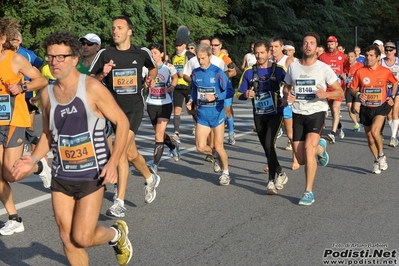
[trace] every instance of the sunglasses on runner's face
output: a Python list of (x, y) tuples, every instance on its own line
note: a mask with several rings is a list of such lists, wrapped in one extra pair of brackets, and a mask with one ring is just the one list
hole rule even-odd
[(88, 46), (92, 46), (96, 43), (94, 43), (87, 41), (88, 42), (84, 41), (81, 41), (81, 45), (83, 46), (87, 45)]
[(390, 52), (394, 50), (395, 49), (397, 49), (392, 47), (389, 47), (385, 48), (386, 53), (387, 52)]

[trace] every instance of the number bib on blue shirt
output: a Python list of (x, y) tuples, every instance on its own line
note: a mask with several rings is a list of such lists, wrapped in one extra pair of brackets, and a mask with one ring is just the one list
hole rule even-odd
[(74, 136), (60, 135), (58, 143), (59, 147), (60, 160), (64, 171), (73, 172), (79, 172), (91, 169), (97, 169), (97, 164), (93, 144), (91, 138), (90, 132), (85, 132)]
[(276, 114), (276, 108), (273, 95), (275, 93), (270, 92), (266, 92), (261, 94), (260, 95), (255, 97), (254, 101), (255, 109), (256, 114), (264, 115), (269, 114)]
[(216, 101), (210, 102), (207, 101), (205, 97), (206, 94), (214, 94), (216, 93), (216, 89), (213, 87), (198, 87), (197, 92), (197, 96), (198, 106), (214, 106), (216, 105)]

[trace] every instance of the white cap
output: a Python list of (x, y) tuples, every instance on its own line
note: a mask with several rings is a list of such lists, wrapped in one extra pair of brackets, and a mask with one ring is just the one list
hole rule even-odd
[(85, 39), (89, 41), (90, 42), (95, 43), (99, 45), (101, 45), (101, 40), (99, 36), (93, 33), (89, 33), (84, 36), (80, 37), (79, 40), (80, 42), (83, 39)]
[(384, 45), (382, 41), (379, 40), (375, 40), (373, 43), (373, 45), (376, 44), (380, 46), (380, 45), (383, 46)]

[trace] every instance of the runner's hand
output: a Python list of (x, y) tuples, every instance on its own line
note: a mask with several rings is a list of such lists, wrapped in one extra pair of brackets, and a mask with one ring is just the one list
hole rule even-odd
[(116, 165), (112, 165), (108, 163), (107, 163), (102, 170), (100, 175), (99, 178), (103, 178), (103, 182), (102, 185), (104, 185), (107, 183), (115, 184), (118, 180), (118, 174), (117, 167)]
[(116, 65), (113, 60), (111, 60), (103, 66), (103, 76), (106, 77), (112, 69), (112, 67), (115, 67)]
[(18, 159), (14, 164), (11, 169), (12, 176), (13, 176), (15, 180), (19, 180), (24, 178), (34, 172), (35, 161), (32, 157), (28, 155), (29, 156), (24, 156)]

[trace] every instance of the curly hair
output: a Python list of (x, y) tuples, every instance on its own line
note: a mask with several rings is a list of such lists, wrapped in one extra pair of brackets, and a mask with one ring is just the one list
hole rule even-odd
[(6, 41), (5, 42), (2, 46), (2, 50), (10, 50), (14, 51), (16, 48), (9, 42), (12, 40), (16, 38), (14, 37), (18, 34), (20, 27), (19, 21), (7, 19), (6, 17), (2, 17), (1, 19), (0, 17), (0, 38), (6, 37)]
[(47, 47), (52, 45), (56, 45), (63, 44), (70, 47), (71, 53), (74, 56), (81, 56), (81, 45), (76, 36), (69, 32), (65, 31), (58, 31), (54, 33), (47, 36), (43, 42), (43, 46), (46, 51)]

